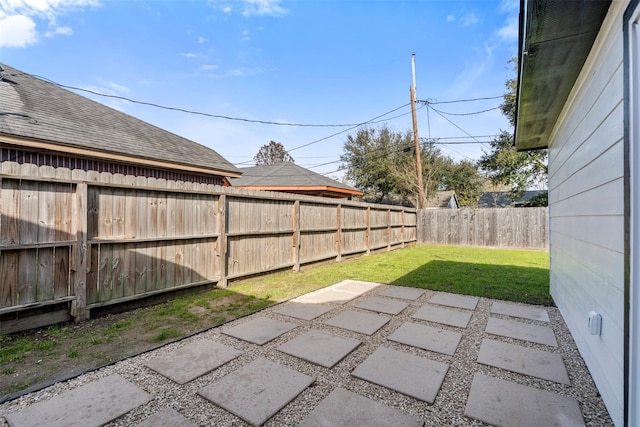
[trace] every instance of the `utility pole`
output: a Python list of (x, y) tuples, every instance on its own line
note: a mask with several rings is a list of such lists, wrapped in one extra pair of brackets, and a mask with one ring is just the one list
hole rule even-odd
[(415, 66), (415, 53), (412, 53), (412, 84), (410, 88), (413, 129), (415, 148), (415, 150), (418, 191), (418, 209), (424, 209), (426, 200), (424, 190), (422, 172), (421, 155), (420, 150), (416, 111), (415, 105), (416, 101), (416, 89)]

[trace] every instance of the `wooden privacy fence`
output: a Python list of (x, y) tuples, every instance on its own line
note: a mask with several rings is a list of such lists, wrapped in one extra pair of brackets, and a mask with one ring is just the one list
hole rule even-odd
[(0, 176), (0, 317), (0, 331), (17, 330), (21, 312), (66, 303), (63, 310), (32, 316), (28, 327), (35, 327), (67, 320), (70, 316), (80, 320), (88, 318), (91, 309), (180, 289), (207, 284), (227, 285), (227, 280), (288, 267), (299, 269), (302, 264), (331, 259), (339, 260), (346, 255), (400, 247), (417, 240), (415, 209), (360, 203), (345, 200), (245, 190), (116, 174), (28, 165), (3, 164)]
[(526, 248), (548, 249), (548, 207), (537, 207), (535, 208), (505, 208), (483, 209), (427, 209), (418, 211), (418, 243), (431, 244), (462, 245), (497, 247)]

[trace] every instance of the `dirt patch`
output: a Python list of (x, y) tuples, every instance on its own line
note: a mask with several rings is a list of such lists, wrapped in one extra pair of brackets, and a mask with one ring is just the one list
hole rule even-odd
[(201, 295), (183, 298), (158, 305), (94, 319), (78, 324), (65, 324), (0, 337), (0, 403), (60, 381), (73, 377), (88, 371), (158, 347), (215, 326), (273, 304), (273, 302), (223, 290), (214, 290)]

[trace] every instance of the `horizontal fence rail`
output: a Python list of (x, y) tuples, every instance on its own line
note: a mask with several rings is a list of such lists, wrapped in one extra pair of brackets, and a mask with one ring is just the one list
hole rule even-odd
[(431, 209), (419, 210), (417, 215), (418, 225), (418, 243), (427, 244), (458, 245), (542, 249), (548, 249), (548, 207), (535, 207), (533, 208), (504, 208), (482, 209)]
[(40, 315), (27, 327), (36, 327), (73, 318), (80, 321), (89, 318), (91, 309), (129, 301), (171, 291), (208, 284), (226, 287), (229, 280), (286, 268), (300, 269), (301, 265), (379, 250), (389, 250), (417, 242), (418, 223), (415, 209), (309, 196), (246, 190), (212, 185), (124, 175), (4, 162), (0, 174), (0, 314), (0, 333), (26, 328), (6, 319), (26, 310), (66, 303), (68, 315)]

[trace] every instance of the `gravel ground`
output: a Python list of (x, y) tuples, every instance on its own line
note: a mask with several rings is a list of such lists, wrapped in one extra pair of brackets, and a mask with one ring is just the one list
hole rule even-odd
[[(108, 426), (127, 426), (134, 425), (165, 408), (173, 408), (199, 426), (247, 426), (247, 423), (196, 394), (198, 390), (259, 357), (263, 357), (315, 378), (316, 382), (266, 422), (264, 426), (295, 426), (336, 387), (342, 387), (421, 419), (428, 426), (478, 426), (487, 425), (463, 415), (473, 376), (477, 372), (572, 397), (578, 400), (586, 426), (609, 426), (613, 425), (593, 381), (557, 308), (547, 307), (551, 322), (558, 344), (557, 348), (527, 342), (530, 347), (562, 354), (572, 385), (566, 385), (519, 374), (480, 364), (476, 362), (482, 339), (488, 335), (484, 332), (493, 300), (481, 298), (466, 329), (433, 324), (441, 329), (463, 332), (462, 340), (453, 356), (428, 351), (389, 341), (385, 338), (406, 322), (412, 320), (411, 316), (435, 293), (427, 290), (418, 300), (409, 302), (410, 306), (370, 337), (326, 325), (322, 322), (346, 310), (369, 312), (355, 307), (362, 299), (382, 292), (387, 286), (383, 285), (344, 305), (333, 305), (331, 311), (311, 321), (304, 321), (274, 313), (273, 307), (155, 350), (82, 375), (76, 378), (21, 397), (0, 406), (0, 427), (9, 426), (2, 415), (12, 412), (111, 374), (117, 374), (153, 395), (152, 401), (111, 422)], [(451, 365), (433, 406), (383, 387), (352, 377), (351, 372), (382, 344), (386, 347), (444, 362)], [(208, 338), (243, 351), (243, 355), (208, 374), (186, 384), (179, 385), (142, 365), (148, 359), (166, 353), (186, 344), (204, 338)], [(331, 369), (318, 366), (278, 351), (276, 347), (312, 328), (363, 341), (361, 345)], [(221, 330), (250, 320), (257, 316), (264, 316), (300, 325), (296, 328), (261, 347), (222, 334)], [(523, 345), (524, 341), (492, 336), (491, 338), (505, 342)], [(547, 326), (546, 322), (518, 319), (518, 321)]]

